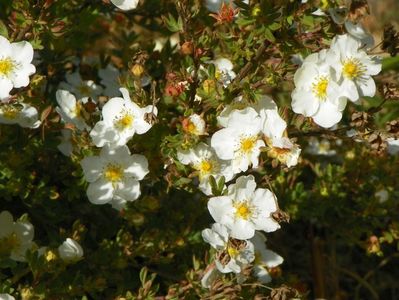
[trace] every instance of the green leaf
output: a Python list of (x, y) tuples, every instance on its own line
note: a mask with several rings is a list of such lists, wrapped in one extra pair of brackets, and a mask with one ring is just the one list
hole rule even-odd
[(0, 35), (6, 37), (6, 38), (10, 37), (8, 35), (8, 30), (5, 24), (0, 20)]
[(274, 43), (276, 40), (273, 34), (270, 29), (266, 28), (264, 29), (265, 37), (266, 39), (271, 42)]

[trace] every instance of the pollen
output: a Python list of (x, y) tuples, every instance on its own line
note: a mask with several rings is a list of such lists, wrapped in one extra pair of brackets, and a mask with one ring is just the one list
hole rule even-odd
[(211, 161), (203, 160), (200, 164), (199, 168), (202, 173), (210, 173), (212, 169), (212, 163), (210, 162)]
[(228, 253), (231, 258), (235, 258), (239, 253), (240, 252), (236, 249), (232, 247), (228, 247), (227, 250)]
[(124, 172), (121, 166), (120, 165), (110, 164), (106, 167), (106, 168), (104, 172), (104, 177), (109, 181), (113, 183), (118, 182), (123, 178)]
[(0, 75), (2, 75), (8, 77), (9, 74), (11, 73), (15, 66), (14, 65), (13, 61), (9, 58), (3, 58), (5, 59), (0, 59)]
[(4, 118), (12, 120), (17, 118), (18, 114), (19, 114), (19, 110), (16, 108), (12, 106), (5, 106), (1, 108), (3, 109), (2, 110)]
[(257, 138), (255, 137), (245, 137), (240, 140), (240, 152), (247, 154), (251, 152), (255, 146)]
[(81, 94), (85, 96), (90, 96), (91, 94), (91, 88), (86, 85), (83, 84), (79, 86), (78, 89)]
[(11, 234), (0, 239), (0, 254), (7, 254), (20, 247), (21, 243), (16, 233), (15, 232), (11, 233)]
[(317, 98), (322, 101), (326, 99), (327, 95), (327, 90), (329, 81), (327, 76), (320, 76), (312, 85), (312, 90), (314, 94), (316, 97)]
[(190, 121), (189, 120), (187, 127), (187, 131), (191, 133), (195, 133), (197, 130), (197, 129), (194, 123)]
[(240, 219), (248, 220), (249, 218), (252, 214), (250, 206), (245, 202), (240, 202), (234, 207), (236, 208), (235, 215), (238, 218), (242, 218)]
[(130, 113), (125, 113), (124, 115), (115, 121), (115, 127), (121, 131), (126, 130), (124, 129), (129, 128), (132, 126), (134, 119), (133, 115), (129, 114)]
[(364, 74), (365, 70), (365, 68), (363, 64), (357, 59), (350, 58), (352, 59), (349, 59), (344, 62), (342, 71), (344, 76), (349, 79), (353, 80), (356, 79), (360, 77)]

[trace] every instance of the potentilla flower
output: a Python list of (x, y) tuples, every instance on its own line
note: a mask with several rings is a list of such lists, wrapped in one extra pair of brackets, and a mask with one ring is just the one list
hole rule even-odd
[(241, 273), (242, 267), (252, 262), (255, 258), (253, 245), (250, 241), (234, 239), (230, 235), (230, 230), (222, 224), (214, 223), (211, 229), (206, 229), (201, 232), (204, 240), (217, 250), (215, 261), (216, 266), (219, 271), (223, 273), (228, 273), (232, 272), (237, 273)]
[(210, 176), (213, 176), (217, 183), (222, 176), (226, 177), (225, 178), (225, 182), (229, 181), (233, 178), (234, 174), (231, 165), (230, 161), (226, 161), (220, 160), (217, 156), (215, 152), (211, 147), (204, 143), (199, 143), (194, 149), (184, 150), (180, 150), (178, 153), (178, 158), (181, 163), (186, 165), (190, 164), (194, 168), (198, 174), (199, 179), (200, 183), (198, 188), (207, 195), (212, 195), (212, 189), (210, 183)]
[(120, 74), (119, 70), (112, 65), (113, 64), (109, 64), (104, 68), (99, 70), (98, 72), (99, 76), (101, 79), (100, 83), (105, 87), (103, 94), (110, 97), (115, 97), (119, 96), (120, 92), (119, 90), (120, 86), (118, 81)]
[(58, 252), (60, 256), (60, 258), (66, 262), (73, 263), (71, 262), (76, 262), (82, 258), (84, 253), (82, 248), (78, 242), (70, 238), (67, 238), (58, 248)]
[(77, 99), (81, 99), (87, 97), (95, 98), (102, 94), (102, 88), (94, 83), (94, 81), (90, 80), (83, 80), (79, 72), (78, 68), (74, 73), (70, 73), (65, 75), (66, 82), (61, 82), (59, 86), (59, 90), (66, 90), (74, 94)]
[(215, 60), (211, 61), (215, 66), (216, 70), (215, 71), (215, 76), (218, 81), (222, 83), (224, 87), (226, 87), (233, 81), (236, 76), (236, 74), (233, 70), (234, 67), (232, 63), (229, 59), (221, 57)]
[(84, 158), (81, 162), (85, 178), (89, 183), (87, 194), (89, 201), (95, 204), (105, 204), (111, 202), (112, 200), (121, 198), (127, 201), (135, 201), (140, 195), (140, 186), (139, 181), (143, 179), (148, 172), (148, 160), (142, 155), (135, 154), (131, 155), (129, 149), (126, 145), (111, 149), (107, 144), (102, 149), (99, 156), (89, 156)]
[(33, 246), (34, 227), (31, 223), (22, 221), (18, 221), (14, 222), (13, 217), (8, 211), (4, 211), (0, 213), (0, 257), (9, 257), (14, 260), (22, 262), (26, 260), (25, 257), (26, 251)]
[(376, 90), (376, 86), (372, 76), (381, 72), (381, 62), (375, 57), (368, 56), (365, 51), (361, 49), (361, 42), (347, 34), (337, 36), (333, 39), (330, 50), (327, 56), (327, 60), (336, 73), (336, 77), (339, 82), (344, 95), (352, 101), (355, 102), (362, 96), (367, 96), (371, 97), (375, 95)]
[(282, 137), (286, 129), (287, 125), (284, 119), (281, 118), (278, 111), (278, 107), (271, 97), (265, 95), (261, 95), (254, 107), (258, 113), (261, 119), (262, 125), (262, 131), (265, 136), (270, 139)]
[(227, 126), (214, 134), (211, 139), (211, 145), (215, 150), (219, 158), (225, 160), (232, 160), (233, 173), (237, 173), (247, 170), (249, 165), (255, 168), (258, 166), (258, 159), (261, 147), (266, 146), (260, 135), (262, 125), (260, 116), (258, 114), (253, 108), (249, 107), (242, 110), (234, 110), (228, 119)]
[(215, 221), (226, 226), (231, 232), (231, 237), (242, 240), (248, 239), (253, 237), (256, 230), (262, 230), (266, 232), (271, 232), (280, 228), (280, 225), (273, 219), (272, 215), (277, 209), (275, 195), (267, 189), (260, 188), (256, 189), (256, 183), (253, 175), (242, 176), (237, 179), (235, 184), (229, 185), (227, 195), (223, 196), (209, 198), (208, 208)]
[(14, 88), (26, 87), (29, 83), (29, 76), (35, 73), (36, 69), (34, 65), (31, 64), (34, 52), (31, 44), (26, 41), (11, 43), (4, 37), (0, 35), (0, 99), (8, 97), (11, 90)]
[(346, 105), (346, 99), (341, 87), (336, 82), (332, 67), (326, 60), (327, 50), (322, 50), (321, 52), (310, 55), (306, 58), (302, 66), (296, 71), (294, 78), (295, 88), (292, 93), (292, 108), (295, 113), (301, 114), (307, 117), (312, 117), (315, 123), (323, 127), (328, 128), (336, 124), (341, 120), (343, 111)]
[(284, 260), (281, 256), (270, 250), (266, 249), (266, 238), (261, 232), (256, 232), (255, 236), (250, 240), (253, 244), (255, 248), (255, 259), (253, 263), (254, 265), (253, 271), (254, 275), (258, 278), (261, 283), (267, 283), (271, 282), (272, 278), (269, 273), (269, 269), (275, 268), (282, 264)]
[(117, 7), (122, 10), (126, 10), (124, 11), (135, 9), (137, 6), (139, 2), (139, 0), (111, 0), (112, 3)]
[(197, 114), (194, 114), (183, 120), (182, 124), (185, 131), (191, 134), (199, 136), (205, 134), (206, 125), (204, 120), (201, 116)]
[(29, 128), (35, 128), (39, 127), (41, 123), (38, 119), (38, 113), (37, 109), (30, 105), (25, 103), (10, 103), (8, 104), (0, 105), (0, 123), (7, 124), (17, 124), (22, 127)]
[(276, 159), (280, 162), (284, 164), (288, 167), (291, 167), (297, 165), (299, 157), (301, 150), (298, 145), (294, 143), (287, 137), (276, 137), (272, 139), (267, 140), (268, 147), (269, 145), (268, 156)]
[(310, 138), (309, 140), (309, 144), (306, 150), (306, 152), (307, 152), (314, 155), (331, 156), (335, 155), (336, 151), (332, 148), (330, 142), (326, 139), (322, 139), (320, 140), (316, 138)]
[(86, 123), (87, 113), (83, 105), (88, 102), (89, 98), (87, 97), (77, 100), (73, 94), (68, 91), (64, 90), (57, 90), (56, 95), (56, 99), (59, 106), (55, 109), (60, 114), (62, 118), (66, 123), (70, 123), (76, 126), (80, 130), (90, 130), (90, 126)]
[(123, 96), (123, 98), (118, 97), (112, 98), (106, 103), (102, 109), (102, 120), (96, 123), (90, 134), (94, 143), (98, 147), (102, 147), (106, 144), (119, 146), (124, 145), (132, 138), (135, 133), (140, 134), (146, 133), (152, 126), (152, 124), (148, 123), (145, 118), (146, 114), (151, 113), (157, 115), (157, 108), (151, 105), (141, 108), (131, 100), (127, 89), (121, 88), (120, 90)]

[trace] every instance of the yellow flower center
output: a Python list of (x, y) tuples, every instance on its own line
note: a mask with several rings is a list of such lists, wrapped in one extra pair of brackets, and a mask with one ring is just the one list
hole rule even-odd
[(191, 133), (195, 133), (197, 130), (196, 126), (195, 125), (195, 124), (190, 121), (189, 120), (187, 127), (187, 131)]
[(90, 96), (91, 94), (91, 88), (86, 85), (83, 84), (79, 86), (78, 89), (81, 94), (85, 96)]
[(3, 114), (4, 118), (12, 120), (13, 119), (17, 118), (18, 114), (19, 114), (19, 110), (16, 108), (10, 105), (6, 106), (3, 106), (2, 109)]
[(210, 161), (204, 160), (200, 163), (199, 169), (202, 173), (206, 173), (206, 174), (211, 172), (212, 168), (212, 163)]
[(252, 215), (251, 207), (249, 206), (247, 202), (240, 202), (235, 205), (236, 210), (235, 212), (235, 216), (238, 218), (240, 218), (246, 220)]
[(104, 172), (104, 177), (109, 181), (113, 183), (120, 181), (123, 177), (124, 175), (124, 171), (120, 165), (110, 164), (106, 167), (106, 168)]
[(327, 90), (329, 81), (327, 76), (322, 76), (318, 78), (317, 81), (312, 84), (312, 89), (314, 94), (320, 101), (325, 100), (327, 96)]
[(13, 61), (9, 58), (3, 58), (5, 59), (0, 59), (0, 75), (8, 76), (14, 68), (15, 66)]
[(131, 127), (133, 123), (134, 119), (133, 115), (129, 114), (130, 113), (125, 113), (122, 117), (115, 121), (115, 127), (121, 131), (125, 130), (127, 128)]
[(80, 117), (82, 114), (83, 106), (79, 100), (78, 102), (77, 100), (76, 105), (74, 109), (74, 113), (76, 117)]
[(247, 154), (251, 152), (255, 146), (257, 138), (255, 137), (245, 137), (240, 140), (240, 152), (245, 153)]
[(352, 80), (356, 79), (360, 77), (364, 74), (365, 70), (365, 68), (363, 64), (357, 59), (349, 59), (344, 62), (342, 71), (344, 76), (349, 79)]
[(21, 242), (15, 232), (14, 232), (9, 235), (0, 239), (0, 255), (6, 255), (10, 254), (13, 250), (18, 248), (21, 244)]
[(231, 258), (232, 258), (236, 257), (239, 253), (240, 252), (236, 249), (232, 247), (228, 247), (227, 250), (228, 253)]

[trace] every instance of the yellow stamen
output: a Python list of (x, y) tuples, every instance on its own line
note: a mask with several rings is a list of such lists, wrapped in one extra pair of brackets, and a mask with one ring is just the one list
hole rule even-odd
[(9, 58), (3, 58), (5, 59), (0, 59), (0, 75), (8, 76), (11, 73), (15, 66), (14, 65), (13, 61)]
[(91, 94), (91, 88), (86, 85), (82, 84), (82, 85), (78, 87), (79, 92), (83, 95), (86, 96), (90, 96)]
[(312, 89), (315, 96), (321, 101), (325, 100), (327, 96), (327, 90), (329, 81), (327, 77), (326, 76), (322, 76), (318, 78), (316, 82), (312, 84)]
[(240, 152), (245, 153), (247, 154), (251, 152), (255, 146), (257, 138), (255, 137), (248, 137), (246, 138), (242, 138), (240, 141)]
[(115, 127), (120, 130), (122, 131), (132, 126), (134, 119), (133, 115), (126, 113), (122, 116), (122, 117), (115, 121)]
[(247, 220), (251, 215), (252, 214), (251, 209), (248, 204), (249, 203), (243, 202), (239, 202), (239, 203), (235, 205), (236, 210), (235, 212), (235, 216), (242, 219)]
[(347, 78), (352, 80), (360, 77), (364, 74), (365, 70), (365, 68), (363, 64), (357, 59), (349, 59), (344, 62), (342, 71), (344, 76)]
[(236, 257), (239, 253), (240, 252), (236, 249), (232, 247), (228, 247), (227, 250), (228, 253), (231, 258), (232, 258)]
[(21, 243), (16, 233), (14, 232), (9, 235), (0, 239), (0, 253), (1, 255), (5, 255), (11, 253), (11, 252), (19, 247), (20, 247)]
[(14, 119), (18, 116), (19, 112), (20, 111), (16, 108), (12, 106), (2, 106), (3, 116), (7, 119), (13, 120)]
[(212, 163), (209, 161), (204, 160), (200, 163), (199, 170), (203, 173), (210, 173), (212, 169)]
[(109, 181), (113, 183), (120, 181), (123, 178), (124, 172), (121, 166), (112, 164), (109, 164), (106, 168), (104, 172), (104, 177)]

